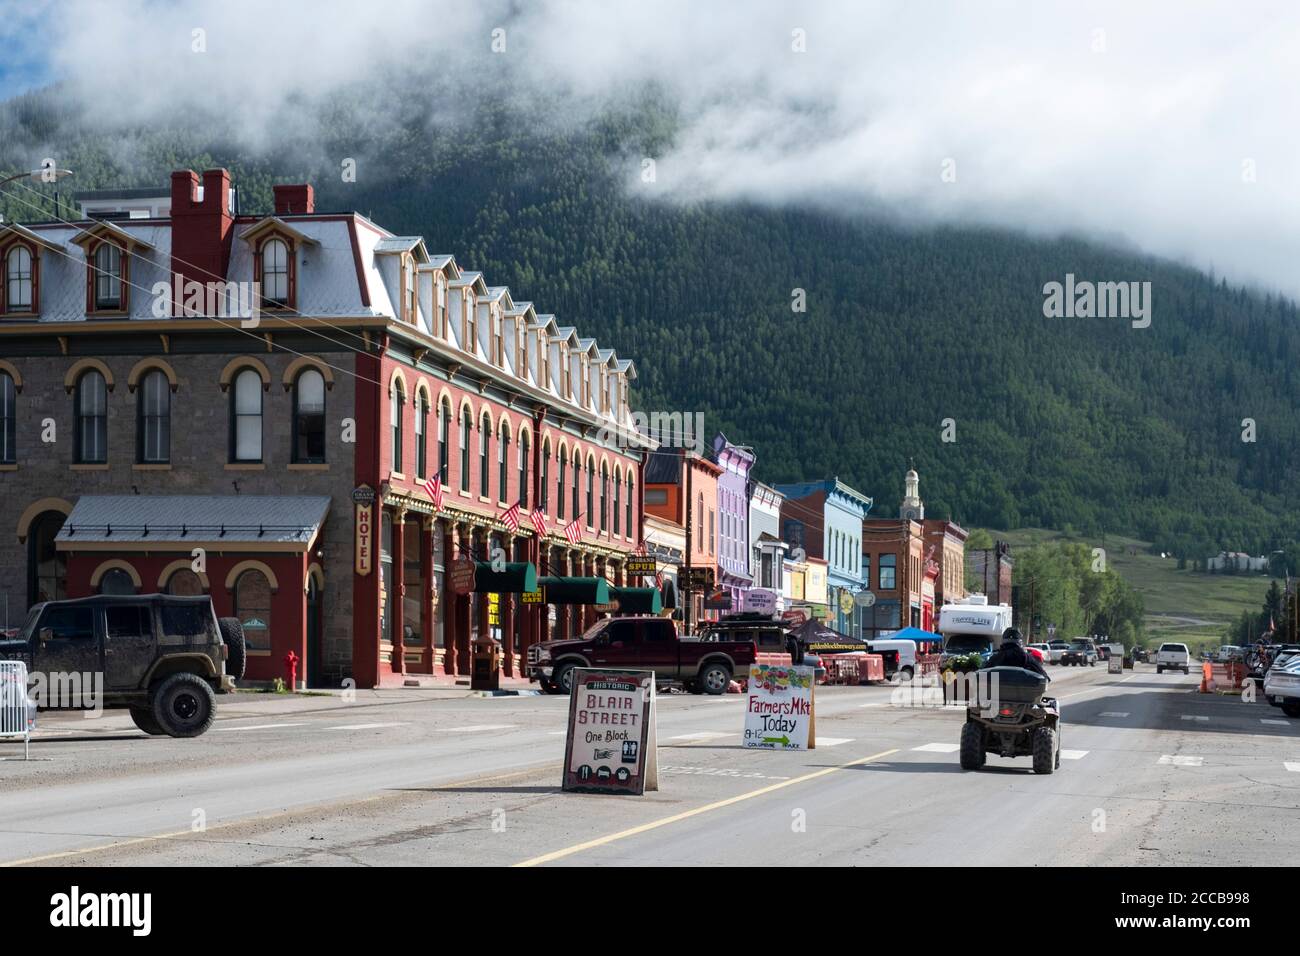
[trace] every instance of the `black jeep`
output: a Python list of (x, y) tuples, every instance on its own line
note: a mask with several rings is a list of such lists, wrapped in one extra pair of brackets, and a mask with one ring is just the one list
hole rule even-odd
[(27, 666), (32, 694), (41, 709), (127, 708), (137, 726), (148, 734), (190, 738), (204, 733), (214, 720), (215, 694), (232, 692), (235, 680), (243, 676), (246, 659), (244, 633), (238, 618), (216, 618), (210, 598), (154, 594), (133, 596), (103, 596), (41, 603), (32, 607), (22, 628), (12, 638), (0, 638), (0, 659), (23, 661)]

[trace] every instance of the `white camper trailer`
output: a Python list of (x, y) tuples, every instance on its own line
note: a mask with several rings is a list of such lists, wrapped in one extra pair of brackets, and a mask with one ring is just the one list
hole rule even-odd
[(985, 595), (971, 594), (961, 603), (947, 604), (940, 608), (938, 631), (943, 635), (945, 653), (991, 652), (1000, 645), (1002, 633), (1012, 625), (1012, 607), (1006, 604), (989, 605)]

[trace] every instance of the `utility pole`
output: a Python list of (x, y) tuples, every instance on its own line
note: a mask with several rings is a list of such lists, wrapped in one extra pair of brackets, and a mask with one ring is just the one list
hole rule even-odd
[(693, 469), (689, 458), (689, 450), (683, 449), (681, 453), (682, 466), (686, 469), (685, 480), (685, 498), (683, 503), (685, 522), (685, 578), (688, 586), (681, 591), (685, 596), (685, 607), (683, 612), (684, 624), (684, 633), (688, 635), (692, 633), (693, 592), (690, 587), (690, 580), (692, 575), (693, 511), (692, 476)]

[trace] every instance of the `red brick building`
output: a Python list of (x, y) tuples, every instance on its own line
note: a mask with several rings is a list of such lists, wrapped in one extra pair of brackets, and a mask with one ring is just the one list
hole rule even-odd
[[(6, 277), (0, 299), (0, 530), (12, 535), (0, 551), (0, 594), (13, 627), (38, 600), (102, 592), (209, 592), (219, 614), (240, 616), (250, 633), (250, 680), (282, 675), (284, 654), (295, 651), (308, 682), (335, 685), (346, 677), (365, 687), (441, 673), (467, 674), (471, 639), (490, 632), (505, 644), (508, 674), (531, 642), (593, 621), (597, 578), (622, 583), (622, 562), (641, 539), (643, 437), (634, 429), (628, 399), (635, 366), (460, 266), (451, 255), (429, 255), (420, 236), (395, 236), (357, 213), (317, 213), (310, 185), (276, 186), (274, 212), (250, 216), (235, 209), (228, 173), (178, 171), (143, 219), (114, 213), (111, 196), (84, 197), (99, 219), (0, 225), (0, 262)], [(544, 592), (552, 603), (523, 606), (516, 589), (538, 577), (560, 579)], [(449, 571), (459, 557), (474, 560), (467, 593), (453, 592)], [(441, 507), (435, 507), (430, 482), (441, 481)]]

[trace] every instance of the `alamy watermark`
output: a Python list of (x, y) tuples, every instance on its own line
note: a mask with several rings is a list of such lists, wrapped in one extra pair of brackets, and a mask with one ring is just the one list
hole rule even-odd
[(597, 433), (597, 440), (623, 448), (639, 445), (648, 437), (663, 448), (685, 448), (702, 455), (708, 446), (704, 428), (704, 416), (702, 412), (665, 412), (657, 411), (649, 413), (635, 411), (630, 414), (626, 421), (602, 426)]
[(1129, 318), (1133, 328), (1147, 328), (1151, 322), (1152, 295), (1150, 281), (1112, 282), (1095, 283), (1087, 280), (1077, 281), (1073, 273), (1066, 273), (1065, 283), (1050, 281), (1043, 286), (1043, 315), (1049, 318)]

